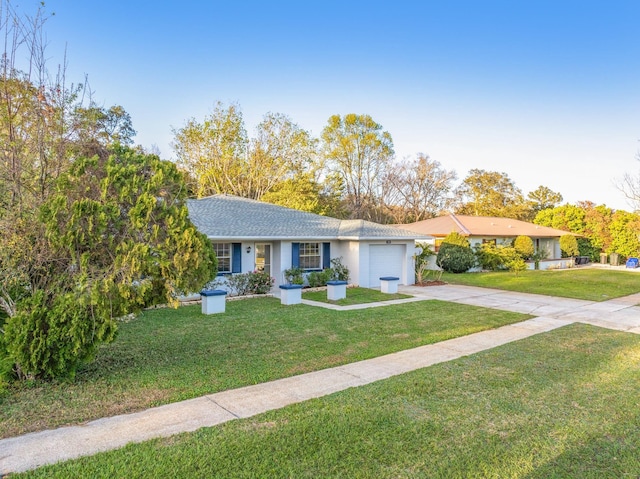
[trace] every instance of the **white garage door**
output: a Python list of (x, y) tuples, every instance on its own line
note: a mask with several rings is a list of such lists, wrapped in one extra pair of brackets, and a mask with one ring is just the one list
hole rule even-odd
[(391, 276), (399, 277), (401, 279), (400, 283), (403, 283), (403, 265), (405, 258), (405, 245), (384, 245), (370, 245), (369, 252), (369, 287), (375, 287), (380, 286), (380, 277)]

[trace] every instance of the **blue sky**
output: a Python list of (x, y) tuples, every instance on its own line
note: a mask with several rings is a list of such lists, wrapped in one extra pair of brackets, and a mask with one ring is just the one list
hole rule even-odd
[[(60, 62), (66, 44), (69, 80), (82, 82), (86, 73), (96, 101), (105, 106), (121, 104), (131, 115), (138, 134), (135, 141), (146, 147), (158, 146), (164, 158), (172, 158), (172, 127), (180, 128), (188, 118), (203, 119), (218, 101), (240, 103), (249, 133), (267, 112), (283, 113), (318, 137), (331, 114), (367, 113), (392, 134), (398, 159), (424, 152), (463, 179), (472, 168), (506, 172), (526, 194), (542, 184), (562, 193), (566, 202), (589, 200), (616, 208), (631, 209), (613, 183), (626, 172), (640, 173), (640, 163), (636, 159), (640, 136), (640, 43), (637, 23), (640, 16), (640, 1), (431, 1), (191, 1), (180, 2), (47, 0), (47, 11), (56, 13), (46, 24), (51, 67)], [(23, 2), (20, 7), (23, 11), (31, 4)]]

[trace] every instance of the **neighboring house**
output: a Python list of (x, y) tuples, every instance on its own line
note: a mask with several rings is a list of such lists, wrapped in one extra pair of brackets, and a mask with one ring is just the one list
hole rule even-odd
[(514, 219), (495, 217), (471, 216), (450, 214), (409, 224), (395, 225), (400, 228), (421, 234), (433, 236), (435, 240), (431, 242), (437, 251), (444, 238), (453, 231), (457, 232), (466, 237), (472, 247), (490, 242), (499, 245), (510, 245), (517, 236), (528, 236), (533, 240), (536, 251), (545, 251), (547, 260), (540, 263), (541, 270), (550, 267), (568, 267), (567, 260), (561, 259), (561, 252), (559, 240), (561, 236), (572, 233), (564, 231)]
[(275, 287), (284, 283), (284, 271), (292, 267), (301, 267), (307, 272), (318, 271), (331, 266), (330, 259), (342, 257), (342, 263), (350, 270), (350, 282), (363, 287), (375, 287), (380, 285), (379, 277), (396, 276), (400, 278), (400, 284), (413, 284), (415, 280), (413, 258), (416, 240), (425, 241), (433, 238), (387, 225), (383, 225), (361, 220), (340, 220), (248, 199), (227, 195), (215, 195), (197, 200), (188, 200), (187, 204), (190, 218), (194, 225), (212, 241), (218, 260), (219, 275), (225, 275), (260, 270), (267, 271), (275, 280)]

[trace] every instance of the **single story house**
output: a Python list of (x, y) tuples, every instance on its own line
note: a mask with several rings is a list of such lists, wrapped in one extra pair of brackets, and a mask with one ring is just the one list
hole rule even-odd
[(415, 241), (429, 241), (432, 237), (388, 225), (382, 225), (362, 220), (342, 220), (230, 195), (221, 194), (199, 199), (187, 201), (190, 219), (199, 230), (207, 236), (213, 244), (218, 260), (219, 276), (261, 270), (267, 271), (275, 280), (274, 286), (285, 284), (284, 271), (292, 267), (301, 267), (307, 272), (318, 271), (331, 266), (331, 259), (342, 258), (342, 263), (350, 270), (350, 282), (363, 287), (380, 287), (380, 277), (397, 276), (400, 284), (413, 284), (415, 280), (414, 265)]
[(545, 269), (549, 267), (568, 267), (567, 259), (562, 259), (559, 240), (561, 236), (572, 233), (523, 221), (508, 218), (476, 216), (450, 214), (409, 224), (395, 225), (403, 229), (413, 231), (419, 234), (432, 236), (435, 240), (426, 242), (433, 245), (436, 252), (446, 236), (452, 232), (457, 232), (468, 239), (472, 247), (490, 242), (499, 245), (510, 245), (517, 236), (527, 236), (531, 238), (537, 251), (546, 251), (546, 260), (540, 261), (540, 268)]

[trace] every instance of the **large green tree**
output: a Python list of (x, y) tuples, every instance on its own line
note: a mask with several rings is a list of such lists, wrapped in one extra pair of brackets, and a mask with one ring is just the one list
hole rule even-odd
[(337, 115), (331, 116), (322, 132), (322, 151), (329, 170), (339, 175), (343, 186), (343, 198), (352, 218), (378, 220), (382, 213), (382, 200), (384, 179), (394, 154), (392, 136), (368, 115), (347, 114), (343, 116)]
[(456, 190), (457, 198), (459, 205), (456, 209), (456, 213), (477, 216), (493, 216), (520, 219), (526, 219), (529, 215), (529, 206), (525, 201), (521, 191), (510, 178), (507, 174), (479, 169), (472, 169), (462, 183)]
[(548, 187), (541, 185), (535, 190), (527, 194), (527, 197), (531, 204), (532, 220), (539, 211), (557, 206), (562, 203), (563, 199), (562, 195), (558, 192), (554, 192)]
[(317, 140), (286, 116), (275, 113), (267, 113), (257, 127), (254, 138), (249, 138), (239, 105), (226, 106), (219, 102), (213, 112), (201, 122), (191, 118), (183, 128), (175, 130), (173, 145), (179, 167), (186, 172), (191, 191), (198, 197), (224, 193), (260, 200), (266, 194), (282, 188), (282, 182), (305, 181), (308, 174), (315, 182), (320, 174), (317, 160)]
[(193, 118), (188, 120), (184, 127), (174, 131), (175, 138), (172, 145), (177, 157), (177, 163), (188, 175), (191, 190), (199, 197), (222, 193), (227, 193), (243, 196), (244, 186), (241, 181), (246, 165), (246, 158), (248, 139), (241, 111), (238, 105), (231, 105), (225, 108), (222, 103), (218, 102), (212, 113), (201, 122)]
[(21, 377), (44, 377), (73, 376), (79, 364), (92, 358), (98, 345), (113, 339), (116, 329), (116, 318), (151, 304), (164, 303), (176, 305), (179, 294), (198, 290), (215, 275), (215, 256), (207, 239), (190, 223), (185, 203), (186, 191), (181, 176), (173, 163), (123, 147), (115, 147), (107, 154), (77, 160), (56, 182), (55, 193), (42, 204), (36, 221), (29, 226), (30, 234), (19, 234), (13, 240), (15, 250), (21, 245), (30, 253), (13, 258), (0, 257), (0, 268), (16, 272), (9, 299), (13, 306), (3, 332), (7, 352)]

